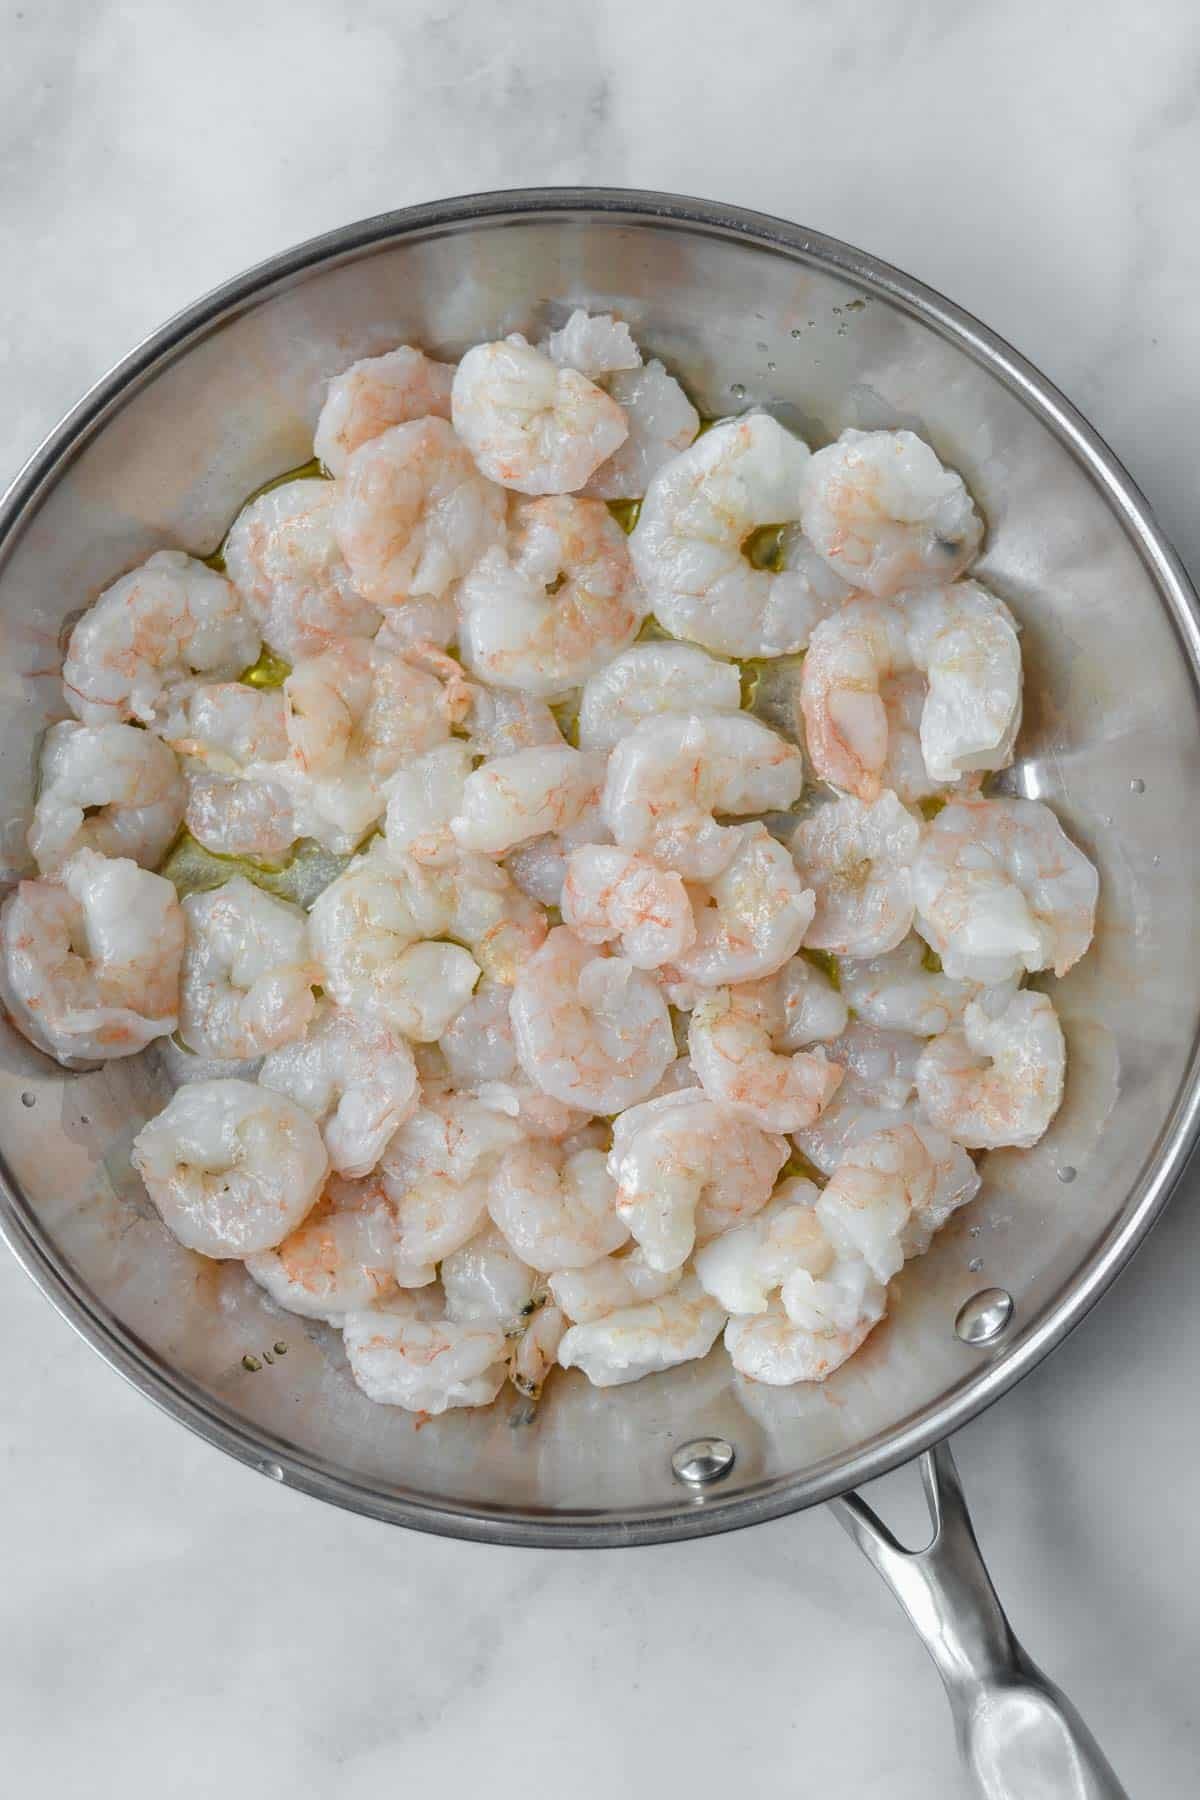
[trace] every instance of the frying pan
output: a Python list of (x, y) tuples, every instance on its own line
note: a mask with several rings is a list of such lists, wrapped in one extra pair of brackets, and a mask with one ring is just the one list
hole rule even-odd
[[(982, 1194), (893, 1285), (890, 1315), (859, 1354), (822, 1387), (770, 1390), (740, 1380), (721, 1353), (625, 1390), (593, 1390), (577, 1372), (552, 1382), (536, 1415), (506, 1403), (429, 1422), (370, 1405), (350, 1382), (336, 1333), (272, 1311), (239, 1266), (203, 1262), (168, 1238), (128, 1166), (132, 1136), (170, 1089), (154, 1057), (64, 1073), (0, 1025), (0, 1223), (10, 1247), (60, 1311), (111, 1364), (172, 1416), (273, 1479), (389, 1522), (484, 1542), (573, 1547), (647, 1544), (735, 1529), (827, 1500), (897, 1594), (943, 1675), (974, 1789), (991, 1797), (1118, 1796), (1122, 1790), (1082, 1723), (1017, 1646), (984, 1571), (945, 1439), (1054, 1349), (1109, 1284), (1161, 1212), (1196, 1135), (1200, 966), (1194, 908), (1200, 841), (1180, 814), (1200, 775), (1198, 602), (1144, 499), (1098, 436), (1035, 370), (976, 321), (894, 268), (819, 234), (739, 209), (654, 193), (559, 189), (472, 196), (370, 219), (288, 251), (218, 290), (161, 329), (87, 395), (19, 475), (0, 512), (0, 849), (6, 878), (22, 873), (38, 731), (63, 711), (56, 675), (63, 625), (115, 575), (164, 544), (211, 550), (249, 490), (308, 458), (323, 382), (352, 359), (409, 338), (450, 357), (478, 339), (560, 320), (565, 300), (619, 309), (642, 344), (682, 375), (707, 415), (763, 403), (817, 444), (846, 427), (912, 426), (965, 476), (989, 523), (980, 576), (1010, 603), (1024, 629), (1027, 716), (1007, 790), (1048, 800), (1102, 869), (1101, 911), (1094, 951), (1055, 991), (1071, 1053), (1066, 1101), (1048, 1137), (1032, 1152), (991, 1154)], [(925, 1551), (905, 1553), (852, 1489), (920, 1455), (935, 1528)]]

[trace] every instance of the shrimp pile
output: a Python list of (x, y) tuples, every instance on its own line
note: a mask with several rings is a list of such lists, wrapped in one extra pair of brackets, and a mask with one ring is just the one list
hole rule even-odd
[(981, 1188), (975, 1153), (1037, 1143), (1063, 1097), (1068, 1048), (1047, 983), (1080, 960), (1093, 936), (1099, 876), (1044, 803), (988, 792), (987, 777), (1012, 763), (1023, 699), (1019, 621), (970, 570), (985, 530), (964, 480), (911, 430), (848, 431), (816, 451), (763, 410), (703, 424), (682, 386), (613, 316), (574, 310), (552, 331), (473, 345), (455, 362), (407, 344), (356, 362), (329, 382), (309, 465), (251, 495), (215, 556), (163, 548), (104, 588), (70, 631), (62, 674), (67, 712), (45, 735), (28, 843), (32, 868), (0, 908), (0, 998), (29, 1043), (72, 1069), (147, 1051), (177, 1091), (136, 1137), (131, 1157), (165, 1226), (192, 1254), (241, 1262), (268, 1304), (341, 1334), (351, 1377), (370, 1400), (427, 1415), (492, 1404), (508, 1382), (529, 1406), (556, 1365), (598, 1386), (621, 1385), (707, 1355), (721, 1336), (739, 1379), (780, 1386), (825, 1381), (886, 1318), (892, 1279)]

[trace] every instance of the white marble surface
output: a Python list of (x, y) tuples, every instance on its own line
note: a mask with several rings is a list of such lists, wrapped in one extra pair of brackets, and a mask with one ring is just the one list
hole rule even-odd
[[(518, 0), (359, 0), (347, 10), (308, 0), (183, 5), (174, 0), (2, 1), (0, 16), (0, 472), (12, 469), (80, 391), (139, 336), (216, 280), (292, 241), (360, 215), (448, 193), (537, 182), (604, 182), (690, 191), (776, 211), (871, 248), (949, 292), (1019, 345), (1073, 396), (1126, 459), (1195, 571), (1200, 569), (1195, 418), (1200, 372), (1195, 303), (1200, 242), (1188, 218), (1200, 151), (1200, 14), (1182, 0), (1136, 9), (1116, 0), (782, 3), (778, 0), (594, 0), (585, 10)], [(820, 1512), (714, 1542), (588, 1557), (480, 1549), (392, 1532), (270, 1486), (165, 1421), (76, 1341), (10, 1261), (0, 1257), (0, 1538), (0, 1732), (8, 1793), (365, 1800), (396, 1781), (450, 1795), (554, 1784), (577, 1800), (685, 1787), (690, 1800), (781, 1792), (937, 1800), (959, 1792), (947, 1720), (931, 1667), (877, 1580)], [(996, 1580), (1032, 1650), (1073, 1695), (1139, 1798), (1195, 1791), (1200, 1614), (1194, 1580), (1200, 1499), (1193, 1179), (1131, 1271), (1056, 1357), (959, 1439), (960, 1459)], [(335, 1622), (345, 1648), (328, 1660), (322, 1633)]]

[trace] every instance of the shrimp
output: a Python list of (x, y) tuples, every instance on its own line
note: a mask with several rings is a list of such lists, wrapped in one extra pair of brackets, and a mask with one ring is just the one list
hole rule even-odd
[(510, 1337), (519, 1336), (536, 1305), (540, 1284), (538, 1273), (521, 1259), (502, 1233), (490, 1221), (473, 1238), (442, 1261), (441, 1276), (447, 1317), (455, 1322), (493, 1325)]
[(920, 824), (891, 792), (885, 790), (869, 805), (850, 794), (817, 808), (799, 823), (791, 839), (791, 852), (804, 880), (815, 891), (815, 912), (804, 939), (809, 946), (843, 956), (871, 957), (895, 948), (911, 930), (914, 913), (912, 865), (921, 836)]
[(612, 846), (586, 845), (568, 854), (560, 902), (564, 922), (583, 941), (594, 944), (619, 940), (619, 953), (639, 969), (653, 969), (678, 959), (696, 940), (696, 928), (690, 897), (679, 874), (659, 868), (649, 857)]
[(616, 1113), (644, 1098), (654, 1088), (676, 1053), (667, 1007), (653, 979), (623, 958), (608, 956), (584, 944), (564, 927), (556, 928), (517, 974), (510, 1010), (513, 1035), (520, 1065), (533, 1084), (565, 1104), (604, 1114)]
[(486, 1174), (503, 1152), (520, 1143), (525, 1134), (519, 1121), (490, 1097), (468, 1092), (427, 1086), (416, 1111), (404, 1122), (391, 1141), (383, 1160), (383, 1174), (391, 1192), (402, 1194), (429, 1181), (444, 1181), (459, 1187), (477, 1174)]
[(177, 686), (199, 674), (233, 677), (257, 660), (261, 644), (258, 628), (229, 580), (181, 552), (163, 550), (104, 591), (72, 629), (64, 661), (63, 682), (67, 703), (86, 726), (99, 726), (133, 719), (152, 724)]
[(580, 489), (599, 466), (624, 442), (629, 430), (620, 406), (584, 375), (572, 368), (560, 366), (515, 333), (505, 340), (477, 345), (462, 358), (453, 381), (451, 414), (455, 428), (485, 476), (503, 486), (530, 495), (565, 494)]
[(627, 325), (610, 314), (592, 315), (582, 308), (574, 308), (564, 326), (553, 332), (537, 346), (539, 352), (560, 367), (574, 369), (594, 381), (616, 372), (637, 370), (641, 365), (641, 355)]
[(879, 691), (886, 723), (887, 749), (879, 775), (883, 790), (891, 789), (906, 806), (917, 806), (922, 801), (944, 795), (953, 787), (970, 788), (979, 779), (969, 775), (942, 780), (935, 779), (927, 768), (921, 746), (920, 731), (927, 690), (925, 678), (915, 670), (905, 674), (881, 680)]
[(741, 830), (718, 824), (713, 814), (742, 815), (790, 807), (803, 789), (803, 760), (797, 748), (747, 714), (697, 714), (648, 718), (617, 743), (609, 759), (600, 809), (618, 844), (627, 849), (644, 851), (689, 880), (708, 881), (725, 869), (745, 838)]
[(477, 1171), (459, 1182), (443, 1175), (428, 1175), (408, 1186), (385, 1166), (382, 1180), (396, 1217), (397, 1237), (392, 1267), (396, 1281), (403, 1289), (430, 1285), (436, 1277), (436, 1264), (460, 1249), (476, 1235), (485, 1219), (490, 1181), (486, 1171)]
[(427, 926), (426, 935), (447, 937), (468, 946), (484, 973), (510, 987), (522, 967), (545, 940), (548, 927), (544, 910), (522, 893), (502, 868), (483, 855), (457, 851), (433, 865), (422, 865), (409, 856), (391, 859)]
[(697, 1241), (703, 1242), (755, 1215), (765, 1205), (788, 1152), (785, 1138), (767, 1133), (726, 1104), (713, 1100), (700, 1089), (686, 1089), (626, 1110), (615, 1122), (608, 1169), (617, 1183), (616, 1210), (653, 1270), (670, 1271), (685, 1263)]
[(1062, 1102), (1066, 1051), (1062, 1030), (1051, 1001), (1041, 993), (1025, 990), (1015, 993), (999, 1016), (990, 1016), (988, 1008), (976, 1000), (966, 1007), (961, 1025), (934, 1038), (917, 1062), (916, 1077), (919, 1100), (935, 1127), (971, 1150), (1011, 1145), (1030, 1148), (1044, 1135)]
[(972, 999), (985, 999), (990, 1010), (1003, 1005), (1016, 989), (1015, 981), (996, 988), (982, 989), (975, 983), (951, 978), (925, 961), (929, 953), (917, 935), (910, 935), (897, 947), (881, 955), (861, 960), (843, 959), (838, 966), (843, 995), (861, 1020), (868, 1024), (928, 1038), (939, 1035), (960, 1022), (967, 1005)]
[(572, 1325), (559, 1344), (558, 1359), (562, 1368), (580, 1367), (594, 1386), (605, 1387), (625, 1384), (707, 1355), (727, 1319), (723, 1310), (690, 1275), (678, 1287), (660, 1298), (610, 1312), (591, 1322)]
[(773, 973), (795, 955), (812, 924), (814, 892), (805, 886), (787, 849), (770, 836), (760, 823), (739, 828), (740, 842), (729, 865), (695, 897), (696, 941), (676, 959), (673, 967), (677, 976), (701, 987), (723, 986), (762, 978)]
[(138, 1053), (154, 1039), (171, 1033), (177, 1025), (185, 922), (172, 884), (125, 858), (109, 858), (84, 847), (62, 864), (51, 878), (21, 882), (0, 908), (0, 993), (13, 1023), (31, 1042), (68, 1068)]
[(555, 1302), (571, 1322), (578, 1324), (590, 1323), (608, 1314), (660, 1298), (677, 1288), (684, 1277), (683, 1267), (665, 1272), (650, 1268), (639, 1246), (618, 1254), (602, 1257), (581, 1268), (557, 1270), (549, 1276), (548, 1285)]
[(659, 469), (649, 484), (630, 543), (631, 556), (656, 618), (675, 637), (693, 640), (709, 650), (737, 657), (770, 657), (804, 650), (815, 624), (850, 591), (818, 563), (780, 572), (754, 567), (742, 549), (757, 529), (797, 518), (801, 480), (809, 455), (808, 446), (766, 414), (756, 413), (721, 423)]
[(370, 1400), (435, 1417), (453, 1407), (487, 1406), (495, 1399), (507, 1375), (507, 1343), (503, 1332), (494, 1327), (450, 1320), (425, 1320), (403, 1313), (369, 1310), (348, 1315), (343, 1326), (343, 1338), (353, 1379)]
[(585, 682), (579, 708), (578, 739), (581, 749), (608, 751), (646, 719), (665, 714), (736, 712), (740, 705), (740, 675), (736, 663), (717, 660), (693, 644), (652, 642), (634, 645), (619, 654)]
[(187, 1047), (204, 1057), (247, 1058), (264, 1054), (302, 1035), (316, 1011), (313, 987), (319, 975), (310, 955), (306, 918), (300, 908), (270, 895), (238, 875), (214, 891), (189, 894), (182, 903), (187, 926), (180, 985), (179, 1033)]
[(846, 1030), (849, 1014), (847, 1000), (826, 973), (799, 954), (783, 965), (775, 977), (775, 988), (782, 1011), (782, 1026), (775, 1036), (778, 1049), (793, 1052), (806, 1048), (812, 1044), (837, 1038)]
[(831, 1102), (813, 1125), (794, 1134), (796, 1147), (820, 1172), (831, 1174), (850, 1143), (894, 1122), (914, 1097), (916, 1064), (924, 1044), (919, 1039), (905, 1032), (881, 1029), (855, 1020), (825, 1048), (829, 1059), (844, 1068), (843, 1079)]
[(580, 752), (565, 744), (527, 749), (491, 759), (465, 778), (461, 811), (449, 821), (454, 838), (462, 849), (498, 856), (532, 838), (559, 831), (576, 822), (585, 810), (597, 801), (604, 778), (606, 760), (601, 754)]
[(472, 751), (485, 757), (499, 756), (538, 746), (561, 746), (564, 740), (553, 713), (545, 701), (525, 692), (472, 683), (468, 685), (469, 704), (464, 723)]
[(730, 1318), (724, 1332), (724, 1343), (735, 1369), (746, 1378), (771, 1386), (789, 1386), (802, 1382), (822, 1382), (857, 1352), (886, 1312), (886, 1288), (872, 1278), (864, 1263), (854, 1262), (836, 1267), (836, 1279), (810, 1279), (810, 1301), (803, 1324), (795, 1323), (780, 1303), (772, 1303), (764, 1313)]
[(342, 476), (355, 449), (394, 426), (433, 415), (448, 420), (454, 366), (431, 359), (419, 350), (403, 345), (387, 353), (357, 361), (330, 381), (314, 434), (314, 453), (333, 476)]
[(628, 430), (626, 441), (593, 472), (581, 491), (587, 496), (605, 500), (628, 499), (643, 496), (659, 471), (692, 444), (699, 430), (700, 417), (680, 383), (655, 359), (642, 366), (616, 370), (606, 384), (608, 393), (624, 412)]
[(966, 1151), (928, 1123), (914, 1117), (874, 1132), (848, 1146), (815, 1204), (817, 1216), (839, 1257), (863, 1259), (877, 1280), (886, 1283), (908, 1257), (924, 1254), (934, 1235), (956, 1209), (973, 1199), (982, 1181)]
[(931, 447), (909, 430), (864, 432), (847, 428), (835, 443), (814, 454), (802, 474), (799, 516), (809, 540), (840, 576), (875, 595), (888, 595), (907, 587), (942, 585), (952, 580), (973, 560), (982, 539), (983, 526), (961, 477), (941, 464)]
[(615, 1212), (615, 1182), (607, 1172), (605, 1151), (586, 1147), (569, 1154), (556, 1145), (526, 1142), (505, 1152), (491, 1177), (487, 1204), (490, 1217), (522, 1260), (541, 1273), (586, 1266), (622, 1247), (628, 1240), (628, 1229)]
[(111, 857), (128, 857), (148, 867), (158, 864), (175, 836), (184, 810), (186, 791), (174, 754), (151, 733), (119, 722), (92, 727), (66, 720), (49, 728), (41, 748), (39, 793), (26, 841), (41, 874), (51, 873), (80, 848), (89, 848)]
[(274, 487), (251, 502), (234, 521), (223, 548), (227, 570), (269, 648), (291, 663), (316, 654), (342, 638), (373, 638), (381, 616), (368, 597), (359, 592), (334, 535), (341, 484), (306, 477)]
[(303, 1317), (316, 1318), (339, 1326), (348, 1313), (363, 1311), (397, 1292), (392, 1267), (395, 1239), (395, 1219), (378, 1180), (350, 1180), (334, 1174), (306, 1219), (274, 1248), (258, 1251), (245, 1258), (247, 1271), (276, 1304)]
[(788, 1133), (811, 1126), (836, 1092), (844, 1073), (839, 1065), (827, 1061), (824, 1050), (779, 1053), (777, 1046), (787, 1023), (779, 981), (770, 979), (733, 988), (722, 987), (703, 997), (690, 1016), (687, 1051), (704, 1091), (714, 1100), (721, 1101), (768, 1132)]
[(920, 747), (927, 775), (936, 783), (951, 782), (972, 771), (1001, 769), (1010, 763), (1021, 718), (1021, 657), (1014, 621), (1002, 602), (975, 581), (889, 599), (856, 598), (815, 629), (802, 672), (800, 700), (813, 767), (825, 780), (869, 803), (880, 794), (889, 750), (886, 686), (895, 678), (920, 672), (928, 684), (920, 718)]
[(503, 536), (506, 505), (504, 491), (482, 477), (451, 425), (444, 419), (432, 417), (397, 425), (362, 444), (348, 459), (333, 517), (335, 538), (358, 589), (373, 605), (386, 610), (414, 597), (442, 595), (473, 566), (477, 559)]
[(509, 1014), (512, 988), (485, 977), (439, 1039), (451, 1080), (458, 1084), (505, 1081), (515, 1074), (518, 1067)]
[(765, 1314), (772, 1296), (782, 1289), (786, 1297), (789, 1281), (797, 1270), (817, 1279), (828, 1273), (836, 1258), (814, 1209), (820, 1191), (811, 1182), (794, 1176), (782, 1183), (758, 1216), (724, 1234), (695, 1252), (695, 1273), (702, 1286), (730, 1315)]
[(221, 774), (242, 774), (251, 764), (281, 762), (288, 754), (287, 705), (283, 688), (259, 688), (238, 681), (194, 685), (180, 691), (162, 733), (175, 752)]
[(187, 802), (184, 819), (187, 829), (200, 845), (216, 855), (252, 859), (267, 865), (280, 865), (300, 834), (288, 789), (274, 781), (215, 775), (186, 768)]
[(131, 1158), (166, 1226), (183, 1245), (213, 1259), (241, 1258), (277, 1246), (300, 1225), (317, 1200), (325, 1182), (328, 1164), (319, 1131), (308, 1114), (288, 1098), (239, 1079), (200, 1081), (178, 1089), (166, 1107), (145, 1125), (134, 1141)]
[(951, 802), (927, 829), (912, 870), (918, 929), (952, 977), (992, 985), (1047, 968), (1062, 976), (1087, 952), (1094, 930), (1099, 878), (1091, 861), (1066, 835), (1049, 806), (1022, 797)]
[(465, 785), (472, 766), (471, 750), (460, 739), (435, 746), (420, 755), (407, 758), (386, 782), (387, 805), (384, 831), (389, 851), (398, 856), (406, 853), (419, 862), (435, 864), (453, 860), (458, 853), (450, 822), (462, 810)]
[(410, 597), (403, 604), (389, 607), (373, 640), (379, 649), (395, 654), (408, 654), (416, 650), (447, 650), (456, 640), (459, 627), (455, 590), (451, 589), (439, 596)]
[(357, 1014), (321, 1003), (303, 1039), (280, 1047), (266, 1056), (259, 1077), (262, 1085), (290, 1096), (318, 1121), (333, 1172), (349, 1178), (366, 1177), (375, 1167), (397, 1129), (416, 1109), (419, 1094), (412, 1051), (404, 1038)]
[(457, 590), (463, 663), (479, 678), (499, 688), (519, 689), (539, 697), (559, 695), (592, 675), (631, 642), (647, 611), (625, 535), (600, 501), (558, 496), (515, 504), (506, 543), (486, 549)]

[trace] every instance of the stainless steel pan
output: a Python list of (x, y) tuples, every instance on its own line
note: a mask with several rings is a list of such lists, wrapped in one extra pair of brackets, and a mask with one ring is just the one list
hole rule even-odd
[[(496, 1543), (575, 1546), (643, 1544), (728, 1530), (829, 1500), (904, 1603), (946, 1681), (978, 1792), (999, 1796), (1115, 1795), (1121, 1790), (1077, 1720), (1015, 1646), (981, 1565), (947, 1450), (929, 1451), (1006, 1390), (1067, 1334), (1127, 1260), (1162, 1208), (1196, 1134), (1200, 968), (1194, 907), (1200, 844), (1192, 812), (1200, 774), (1197, 601), (1143, 498), (1102, 442), (1034, 369), (951, 303), (862, 253), (779, 220), (683, 198), (597, 190), (552, 190), (471, 197), (365, 221), (286, 253), (219, 290), (160, 330), (87, 396), (19, 476), (0, 513), (0, 848), (10, 877), (20, 872), (37, 731), (62, 709), (54, 673), (62, 624), (116, 573), (163, 544), (211, 548), (248, 490), (308, 457), (322, 381), (351, 358), (408, 337), (448, 353), (505, 328), (538, 328), (564, 298), (617, 307), (711, 414), (763, 400), (817, 441), (851, 425), (912, 424), (965, 474), (990, 523), (983, 573), (1023, 621), (1029, 695), (1013, 790), (1048, 798), (1103, 870), (1102, 915), (1094, 952), (1057, 991), (1072, 1054), (1067, 1101), (1049, 1137), (1032, 1153), (991, 1155), (983, 1195), (896, 1284), (890, 1319), (823, 1389), (763, 1390), (737, 1380), (723, 1355), (612, 1394), (573, 1375), (554, 1384), (533, 1424), (504, 1407), (451, 1415), (417, 1432), (410, 1417), (370, 1406), (349, 1382), (334, 1336), (271, 1312), (239, 1269), (197, 1260), (164, 1233), (128, 1169), (130, 1138), (167, 1091), (162, 1071), (141, 1061), (67, 1075), (7, 1031), (0, 1046), (1, 1224), (14, 1252), (60, 1310), (109, 1362), (176, 1418), (275, 1479), (389, 1522)], [(929, 1551), (905, 1557), (850, 1489), (921, 1453), (938, 1531)]]

